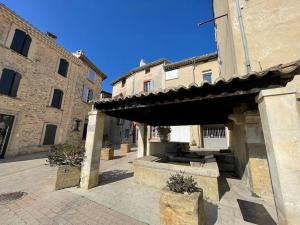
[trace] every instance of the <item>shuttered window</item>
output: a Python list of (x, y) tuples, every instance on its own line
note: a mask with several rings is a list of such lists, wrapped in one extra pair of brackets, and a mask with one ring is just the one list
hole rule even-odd
[(144, 82), (144, 92), (149, 92), (153, 90), (154, 88), (154, 81), (152, 80), (150, 81), (148, 81)]
[(19, 85), (21, 79), (21, 75), (18, 73), (12, 70), (8, 69), (3, 69), (0, 80), (0, 93), (6, 95), (13, 97), (16, 97)]
[(63, 96), (63, 91), (62, 91), (58, 89), (54, 89), (53, 94), (51, 105), (51, 107), (54, 107), (60, 109), (61, 107)]
[(44, 138), (43, 145), (51, 145), (55, 144), (55, 139), (57, 127), (56, 125), (48, 124), (47, 124), (45, 129), (45, 133)]
[(15, 32), (10, 48), (15, 51), (27, 57), (28, 56), (28, 52), (32, 41), (31, 37), (23, 31), (16, 29)]
[(66, 77), (68, 72), (69, 62), (65, 59), (60, 59), (59, 67), (58, 69), (58, 73), (63, 76)]
[(82, 100), (87, 103), (89, 103), (91, 101), (96, 99), (96, 92), (95, 92), (92, 90), (88, 88), (89, 87), (84, 85), (83, 87)]

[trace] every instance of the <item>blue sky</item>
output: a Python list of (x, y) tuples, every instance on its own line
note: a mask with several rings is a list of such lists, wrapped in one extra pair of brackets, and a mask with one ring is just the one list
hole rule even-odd
[(25, 0), (0, 0), (3, 3), (42, 31), (50, 31), (58, 36), (57, 42), (71, 52), (82, 49), (93, 62), (104, 72), (108, 75), (108, 79), (104, 81), (104, 90), (111, 91), (110, 82), (138, 65), (141, 58), (148, 62), (161, 58), (166, 58), (172, 61), (177, 61), (182, 59), (215, 51), (214, 29), (212, 23), (197, 27), (197, 22), (211, 18), (212, 14), (211, 0)]

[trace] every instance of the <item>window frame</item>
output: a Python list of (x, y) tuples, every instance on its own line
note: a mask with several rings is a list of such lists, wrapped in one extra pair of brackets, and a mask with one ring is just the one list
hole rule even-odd
[[(57, 124), (49, 123), (44, 123), (42, 136), (40, 144), (43, 146), (55, 145), (56, 143), (57, 136), (58, 126)], [(51, 125), (56, 127), (54, 140), (53, 142), (55, 143), (51, 144), (44, 144), (46, 135), (47, 127), (49, 125)]]
[[(9, 48), (13, 51), (25, 57), (29, 57), (28, 56), (30, 49), (32, 41), (32, 37), (25, 31), (18, 28), (15, 28), (14, 32)], [(19, 31), (23, 36), (21, 42), (23, 43), (15, 43), (19, 41), (18, 39), (17, 41), (17, 36), (16, 36)]]
[[(58, 64), (57, 73), (58, 74), (63, 77), (67, 78), (69, 70), (69, 68), (70, 64), (68, 60), (64, 58), (59, 58)], [(64, 63), (65, 63), (66, 67), (66, 69), (64, 69), (62, 68), (61, 70), (61, 64)], [(62, 70), (64, 71), (61, 71)]]
[[(10, 76), (9, 74), (13, 75), (13, 78), (9, 78), (11, 79), (10, 81), (8, 90), (0, 90), (0, 94), (15, 98), (17, 97), (22, 77), (17, 71), (11, 69), (5, 68), (4, 67), (0, 76), (0, 84), (1, 86), (1, 82), (5, 82), (4, 79), (4, 75), (9, 76)], [(8, 87), (7, 84), (4, 83), (3, 86)]]
[[(62, 110), (64, 95), (64, 94), (63, 90), (62, 90), (58, 88), (53, 88), (52, 90), (50, 104), (48, 105), (52, 108), (55, 108), (61, 110)], [(60, 98), (59, 107), (53, 106), (53, 102), (55, 91), (60, 91), (61, 95)]]
[[(88, 85), (83, 85), (82, 94), (82, 98), (81, 96), (82, 101), (89, 104), (91, 101), (96, 100), (96, 98), (97, 92), (90, 88), (89, 87)], [(85, 93), (85, 89), (88, 92), (86, 93)], [(90, 97), (90, 96), (93, 96), (91, 100)], [(87, 94), (86, 97), (84, 94)], [(90, 94), (91, 93), (93, 94)]]
[[(96, 81), (96, 72), (94, 70), (90, 69), (89, 68), (87, 76), (87, 80), (88, 80), (93, 83), (97, 82)], [(91, 73), (91, 71), (93, 75), (93, 79), (90, 79), (90, 76), (89, 76)]]
[[(211, 84), (212, 84), (212, 71), (210, 70), (205, 70), (207, 71), (202, 71), (202, 79), (204, 83), (205, 81)], [(206, 79), (204, 78), (209, 75), (210, 76), (210, 80), (209, 81)]]

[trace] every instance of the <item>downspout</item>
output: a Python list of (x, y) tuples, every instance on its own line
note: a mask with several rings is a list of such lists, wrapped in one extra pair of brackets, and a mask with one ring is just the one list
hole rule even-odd
[(238, 17), (239, 26), (241, 34), (242, 42), (244, 53), (245, 64), (247, 73), (248, 75), (251, 71), (251, 68), (249, 54), (247, 44), (246, 36), (244, 28), (243, 20), (241, 12), (240, 1), (241, 0), (236, 0), (237, 13)]

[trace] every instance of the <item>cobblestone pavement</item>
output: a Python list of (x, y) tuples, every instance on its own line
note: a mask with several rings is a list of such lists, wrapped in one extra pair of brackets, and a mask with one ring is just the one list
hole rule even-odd
[(58, 191), (52, 191), (53, 179), (56, 169), (45, 165), (45, 159), (43, 154), (37, 154), (24, 157), (19, 157), (13, 160), (0, 160), (0, 194), (21, 191), (29, 194), (18, 200), (0, 204), (0, 225), (21, 225), (26, 224), (33, 225), (37, 224), (46, 225), (58, 224), (91, 225), (95, 224), (112, 225), (125, 225), (144, 224), (144, 223), (108, 208), (85, 197), (71, 192), (67, 189)]
[[(119, 225), (126, 225), (143, 224), (142, 222), (152, 225), (159, 225), (159, 196), (160, 190), (143, 185), (134, 183), (132, 162), (136, 156), (136, 151), (125, 155), (120, 155), (118, 150), (114, 152), (116, 156), (114, 160), (106, 161), (101, 161), (100, 167), (101, 175), (101, 185), (87, 191), (76, 187), (53, 192), (51, 189), (53, 180), (56, 169), (44, 165), (46, 159), (41, 155), (33, 155), (26, 157), (20, 157), (11, 161), (7, 160), (0, 162), (0, 194), (17, 191), (23, 191), (29, 194), (19, 200), (4, 205), (0, 203), (0, 224), (7, 224), (11, 225), (20, 224), (74, 224), (87, 225), (92, 224)], [(205, 201), (205, 210), (207, 225), (237, 225), (254, 224), (275, 225), (277, 220), (274, 202), (253, 197), (240, 180), (232, 178), (223, 179), (224, 194), (223, 192), (221, 201), (217, 204), (210, 203)], [(243, 203), (246, 208), (241, 207), (239, 203)]]

